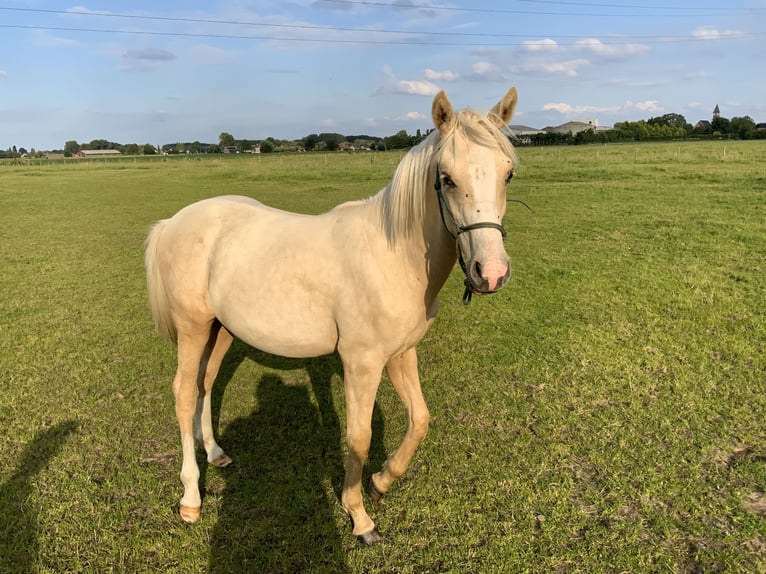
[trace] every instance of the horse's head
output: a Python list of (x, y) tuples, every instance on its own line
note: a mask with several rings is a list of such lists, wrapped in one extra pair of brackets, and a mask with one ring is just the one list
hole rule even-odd
[(505, 233), (502, 222), (506, 207), (506, 187), (513, 174), (515, 154), (504, 130), (513, 115), (517, 100), (517, 90), (513, 86), (487, 116), (468, 110), (455, 113), (443, 90), (435, 97), (432, 109), (433, 123), (441, 134), (436, 162), (435, 185), (444, 226), (457, 242), (460, 262), (466, 277), (466, 296), (470, 299), (470, 292), (481, 294), (496, 292), (509, 280), (511, 270), (510, 261), (503, 244)]

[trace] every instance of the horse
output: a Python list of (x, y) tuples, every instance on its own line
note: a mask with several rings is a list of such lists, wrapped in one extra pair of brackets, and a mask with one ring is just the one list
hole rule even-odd
[(465, 275), (466, 296), (498, 292), (509, 280), (512, 265), (503, 245), (506, 233), (501, 223), (506, 209), (506, 188), (517, 160), (506, 129), (517, 104), (517, 90), (513, 86), (487, 115), (468, 109), (455, 111), (443, 90), (432, 102), (433, 131), (401, 159), (388, 185), (369, 199), (344, 203), (321, 215), (296, 214), (272, 208), (245, 196), (223, 196), (201, 200), (154, 224), (145, 243), (145, 263), (149, 301), (156, 329), (177, 345), (177, 370), (172, 383), (183, 454), (180, 478), (185, 489), (178, 508), (182, 520), (192, 523), (200, 517), (199, 469), (195, 457), (195, 438), (203, 443), (209, 464), (223, 468), (233, 461), (216, 442), (211, 420), (211, 391), (222, 360), (235, 337), (266, 353), (295, 358), (309, 358), (338, 352), (343, 370), (348, 457), (340, 502), (351, 519), (353, 535), (370, 546), (383, 538), (363, 505), (362, 472), (370, 447), (373, 406), (384, 369), (404, 406), (409, 424), (401, 443), (369, 481), (368, 494), (376, 504), (405, 471), (428, 429), (429, 417), (418, 374), (416, 346), (435, 319), (439, 307), (438, 294), (458, 259)]

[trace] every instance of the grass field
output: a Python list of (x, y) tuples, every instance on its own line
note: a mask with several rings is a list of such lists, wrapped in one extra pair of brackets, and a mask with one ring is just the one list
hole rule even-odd
[[(196, 525), (183, 524), (177, 514), (181, 454), (170, 386), (175, 367), (174, 348), (154, 334), (144, 288), (142, 244), (150, 223), (202, 197), (238, 192), (293, 211), (319, 213), (342, 201), (369, 196), (385, 185), (401, 155), (392, 153), (204, 158), (0, 165), (0, 374), (0, 572), (700, 572), (766, 572), (766, 142), (706, 142), (524, 149), (509, 193), (534, 206), (535, 214), (511, 203), (505, 224), (515, 274), (502, 293), (461, 306), (462, 280), (456, 270), (443, 291), (441, 316), (420, 345), (421, 379), (433, 419), (430, 432), (405, 476), (372, 515), (387, 539), (375, 548), (358, 545), (338, 501), (344, 463), (342, 382), (337, 357), (300, 361), (271, 357), (235, 343), (215, 387), (220, 443), (235, 460), (230, 469), (203, 468), (203, 516)], [(369, 476), (402, 437), (406, 422), (393, 390), (384, 381), (376, 408)]]

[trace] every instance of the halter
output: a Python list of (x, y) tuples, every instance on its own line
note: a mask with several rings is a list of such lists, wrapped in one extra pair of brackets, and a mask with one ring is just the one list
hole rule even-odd
[[(449, 234), (456, 242), (458, 261), (465, 276), (464, 284), (465, 290), (462, 299), (464, 305), (470, 304), (474, 291), (471, 284), (469, 273), (467, 269), (460, 245), (457, 240), (458, 236), (463, 233), (478, 229), (485, 228), (495, 229), (499, 231), (504, 239), (508, 235), (502, 224), (486, 221), (473, 223), (466, 225), (460, 225), (450, 212), (443, 195), (439, 168), (437, 165), (436, 174), (436, 179), (434, 185), (437, 195), (441, 219), (445, 228)], [(445, 213), (454, 225), (456, 232), (453, 232), (447, 224)]]

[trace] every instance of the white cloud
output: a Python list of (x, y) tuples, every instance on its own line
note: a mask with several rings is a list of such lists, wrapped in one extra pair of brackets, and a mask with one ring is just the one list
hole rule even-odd
[(741, 37), (744, 33), (734, 30), (720, 30), (713, 26), (701, 26), (692, 31), (692, 36), (699, 40), (712, 41), (721, 39)]
[(0, 70), (0, 78), (3, 78), (8, 76), (7, 72), (3, 70)]
[(431, 82), (426, 80), (404, 80), (396, 78), (390, 66), (386, 65), (383, 70), (386, 77), (385, 84), (374, 91), (373, 95), (379, 95), (400, 94), (429, 96), (437, 94), (439, 90), (438, 86)]
[(556, 48), (556, 53), (547, 53), (540, 51), (529, 53), (522, 52), (515, 54), (503, 51), (494, 53), (482, 53), (483, 58), (472, 65), (472, 74), (475, 79), (487, 81), (515, 81), (519, 75), (540, 76), (555, 76), (576, 77), (581, 69), (592, 65), (589, 60), (582, 58), (562, 58), (563, 51)]
[(438, 71), (430, 69), (425, 69), (424, 75), (427, 80), (438, 81), (454, 81), (460, 78), (459, 74), (451, 71)]
[(638, 110), (646, 112), (659, 112), (664, 110), (656, 100), (648, 100), (643, 102), (637, 102), (627, 101), (622, 105), (603, 106), (585, 105), (573, 105), (561, 102), (556, 102), (548, 103), (543, 106), (543, 110), (548, 111), (556, 111), (563, 115), (572, 115), (588, 113), (604, 113), (608, 114), (633, 110)]
[(480, 61), (473, 64), (472, 69), (474, 74), (481, 76), (486, 76), (491, 74), (497, 71), (499, 67), (494, 64), (487, 61)]
[(337, 124), (335, 120), (331, 119), (325, 119), (320, 122), (321, 127), (331, 128), (336, 127)]
[(625, 43), (616, 39), (602, 40), (592, 36), (572, 43), (561, 44), (551, 38), (547, 38), (525, 41), (515, 50), (492, 50), (486, 49), (476, 50), (472, 53), (477, 60), (473, 65), (472, 74), (473, 79), (488, 81), (516, 81), (519, 76), (566, 78), (575, 78), (581, 76), (586, 69), (600, 67), (610, 63), (627, 61), (641, 56), (649, 52), (649, 46), (637, 43)]
[(619, 111), (620, 107), (618, 106), (597, 106), (579, 105), (573, 106), (566, 103), (548, 103), (543, 106), (544, 111), (548, 111), (553, 110), (558, 112), (563, 115), (567, 115), (587, 113), (609, 113)]
[(574, 77), (578, 75), (578, 69), (589, 66), (590, 62), (585, 59), (575, 59), (563, 61), (531, 61), (520, 66), (520, 70), (527, 73), (550, 75), (562, 75), (568, 77)]
[(414, 121), (415, 120), (422, 120), (427, 119), (426, 115), (420, 112), (407, 112), (401, 119)]
[(627, 101), (623, 107), (623, 109), (628, 110), (637, 110), (653, 112), (658, 112), (663, 111), (663, 108), (659, 105), (657, 100), (647, 100), (643, 102), (635, 102)]
[(542, 39), (544, 40), (526, 41), (522, 42), (521, 49), (528, 52), (554, 51), (559, 48), (557, 42), (551, 39)]
[(649, 51), (649, 45), (624, 43), (606, 44), (596, 38), (586, 38), (576, 42), (575, 48), (580, 51), (585, 51), (605, 58), (617, 60), (622, 60), (645, 53)]
[(111, 12), (105, 11), (95, 11), (90, 9), (83, 6), (74, 6), (66, 10), (68, 13), (77, 14), (108, 14)]

